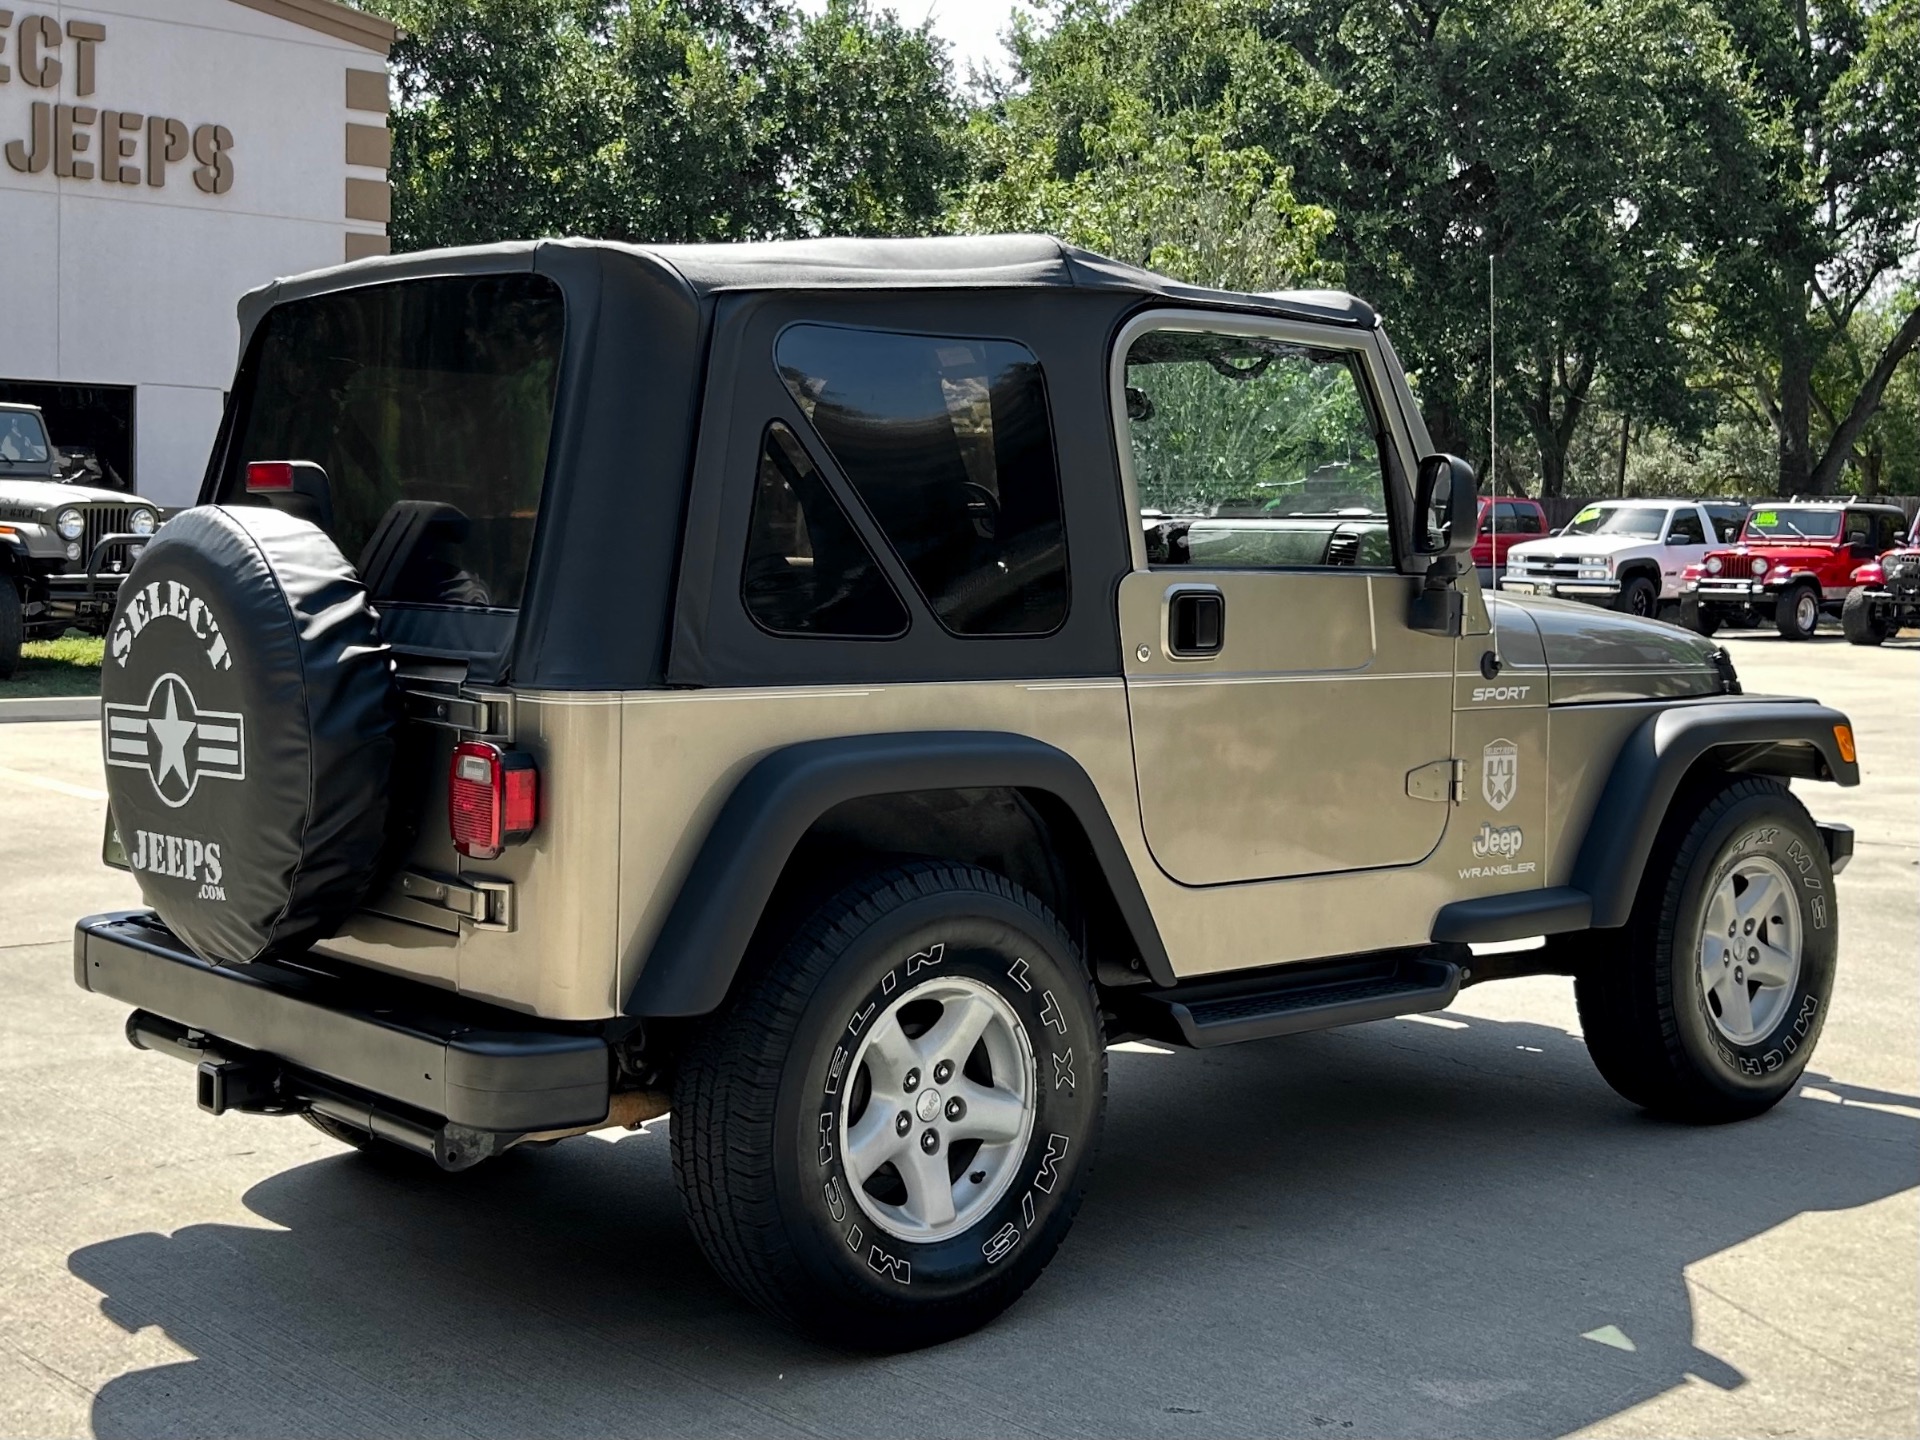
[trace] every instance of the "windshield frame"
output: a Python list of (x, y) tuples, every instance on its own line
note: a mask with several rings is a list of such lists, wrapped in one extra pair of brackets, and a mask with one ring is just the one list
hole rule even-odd
[(26, 454), (16, 457), (0, 453), (0, 465), (12, 469), (20, 467), (51, 467), (54, 462), (54, 449), (42, 415), (38, 411), (27, 409), (0, 410), (0, 431), (19, 435), (31, 442), (31, 430), (37, 429), (39, 437), (39, 455)]

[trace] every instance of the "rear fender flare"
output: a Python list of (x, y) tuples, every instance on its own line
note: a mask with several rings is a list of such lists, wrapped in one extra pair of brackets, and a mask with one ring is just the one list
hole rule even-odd
[(1159, 932), (1107, 808), (1083, 766), (1065, 751), (1029, 737), (1004, 732), (940, 731), (851, 736), (798, 743), (765, 754), (733, 788), (708, 833), (622, 1008), (629, 1017), (695, 1016), (710, 1013), (722, 1004), (781, 874), (809, 827), (832, 808), (850, 800), (913, 791), (1000, 787), (1052, 795), (1069, 809), (1081, 826), (1147, 970), (1159, 984), (1172, 984), (1172, 972)]
[(1814, 779), (1850, 786), (1859, 784), (1858, 764), (1842, 756), (1834, 727), (1850, 724), (1845, 713), (1811, 702), (1753, 699), (1670, 708), (1646, 719), (1629, 737), (1615, 761), (1578, 853), (1570, 885), (1593, 897), (1592, 926), (1609, 929), (1627, 923), (1651, 852), (1687, 777), (1705, 762), (1736, 773)]

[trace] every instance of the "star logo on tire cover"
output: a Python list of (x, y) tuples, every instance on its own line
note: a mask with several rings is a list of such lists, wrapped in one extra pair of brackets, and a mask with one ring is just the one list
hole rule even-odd
[(155, 681), (145, 705), (106, 704), (103, 712), (107, 765), (147, 771), (157, 796), (172, 809), (186, 805), (202, 779), (245, 779), (244, 719), (239, 713), (201, 710), (182, 677), (169, 673)]

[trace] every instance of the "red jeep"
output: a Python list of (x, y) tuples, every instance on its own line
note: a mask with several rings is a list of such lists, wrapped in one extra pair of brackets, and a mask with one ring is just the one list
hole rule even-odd
[(1537, 539), (1549, 533), (1546, 512), (1538, 501), (1522, 496), (1480, 498), (1476, 537), (1472, 555), (1484, 589), (1492, 589), (1506, 566), (1507, 553), (1515, 543)]
[(1814, 635), (1822, 611), (1837, 615), (1857, 583), (1854, 571), (1899, 544), (1907, 519), (1897, 506), (1849, 501), (1794, 502), (1756, 505), (1747, 518), (1737, 546), (1710, 551), (1703, 561), (1687, 567), (1683, 581), (1682, 622), (1704, 635), (1713, 635), (1721, 625), (1746, 617), (1759, 624), (1770, 617), (1783, 637), (1801, 641)]
[(1920, 516), (1917, 516), (1905, 544), (1855, 569), (1850, 577), (1854, 588), (1848, 593), (1842, 611), (1842, 627), (1848, 642), (1858, 645), (1878, 645), (1905, 626), (1920, 625)]

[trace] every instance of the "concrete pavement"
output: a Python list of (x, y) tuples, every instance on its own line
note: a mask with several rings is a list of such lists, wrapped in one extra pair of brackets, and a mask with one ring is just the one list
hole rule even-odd
[(457, 1176), (368, 1163), (295, 1121), (199, 1113), (186, 1067), (127, 1047), (118, 1007), (72, 987), (68, 935), (76, 915), (137, 901), (131, 881), (97, 866), (103, 800), (93, 725), (41, 724), (0, 728), (0, 1112), (10, 1144), (0, 1178), (0, 1432), (9, 1435), (1039, 1434), (1218, 1435), (1912, 1435), (1920, 1432), (1916, 1276), (1920, 1255), (1920, 648), (1911, 639), (1877, 652), (1736, 634), (1727, 639), (1750, 691), (1813, 692), (1852, 711), (1867, 778), (1860, 790), (1801, 787), (1818, 815), (1854, 824), (1860, 849), (1841, 882), (1844, 933), (1839, 988), (1805, 1087), (1761, 1122), (1697, 1131), (1650, 1122), (1611, 1095), (1585, 1059), (1567, 981), (1543, 979), (1475, 987), (1447, 1014), (1210, 1053), (1116, 1052), (1106, 1139), (1091, 1194), (1064, 1252), (1023, 1304), (984, 1333), (934, 1351), (873, 1361), (820, 1351), (757, 1317), (710, 1276), (681, 1222), (668, 1171), (664, 1121), (613, 1144), (592, 1136)]

